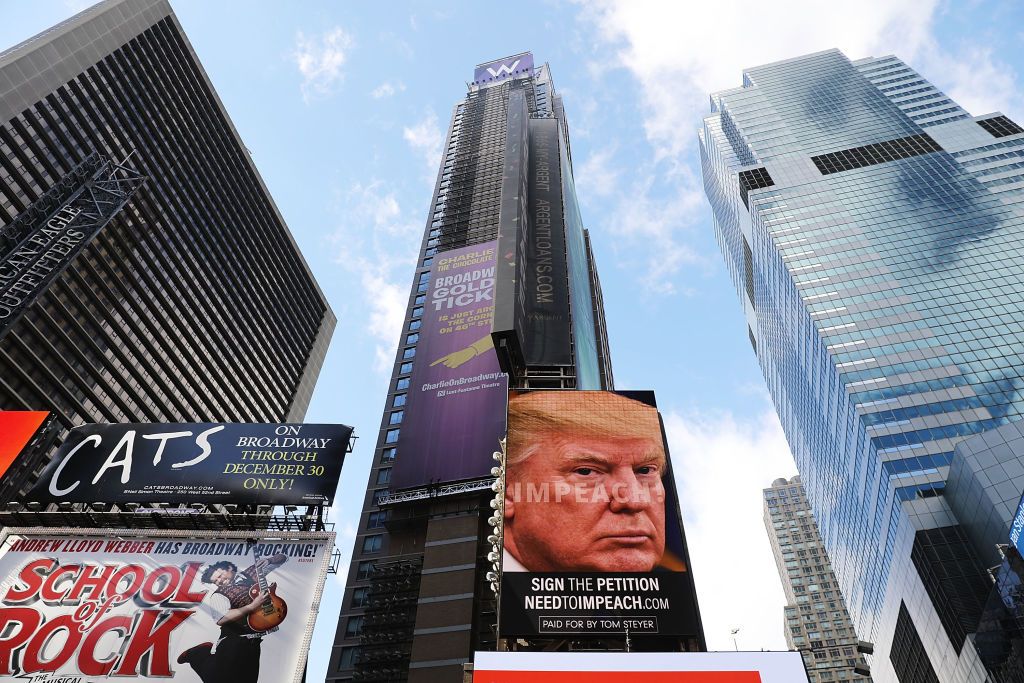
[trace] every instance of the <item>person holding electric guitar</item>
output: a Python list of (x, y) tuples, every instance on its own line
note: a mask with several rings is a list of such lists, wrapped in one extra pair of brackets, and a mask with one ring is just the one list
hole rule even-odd
[(265, 576), (279, 567), (287, 560), (287, 555), (279, 554), (257, 560), (250, 568), (239, 571), (235, 564), (225, 560), (210, 564), (203, 572), (201, 581), (218, 587), (204, 599), (204, 607), (222, 630), (217, 643), (205, 642), (183, 651), (176, 661), (180, 664), (189, 664), (204, 683), (257, 683), (259, 677), (260, 645), (263, 637), (275, 631), (287, 614), (287, 605), (276, 593), (277, 583), (267, 585)]

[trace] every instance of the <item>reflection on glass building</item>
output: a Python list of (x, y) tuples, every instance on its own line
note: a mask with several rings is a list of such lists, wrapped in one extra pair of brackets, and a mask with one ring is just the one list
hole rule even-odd
[[(299, 422), (305, 414), (336, 320), (171, 8), (165, 0), (107, 0), (0, 54), (0, 410), (51, 410), (56, 432), (87, 422)], [(46, 447), (33, 462), (22, 461), (1, 495), (11, 494), (32, 481), (46, 462)], [(84, 220), (100, 204), (94, 219)]]
[(706, 193), (712, 207), (716, 235), (746, 316), (749, 335), (795, 457), (815, 517), (859, 636), (875, 643), (871, 674), (876, 681), (967, 681), (985, 675), (972, 638), (991, 579), (944, 494), (957, 443), (1017, 420), (1024, 409), (1024, 275), (1019, 267), (1024, 223), (1024, 129), (1001, 113), (973, 117), (895, 56), (852, 61), (833, 50), (745, 70), (741, 87), (715, 93), (699, 136)]

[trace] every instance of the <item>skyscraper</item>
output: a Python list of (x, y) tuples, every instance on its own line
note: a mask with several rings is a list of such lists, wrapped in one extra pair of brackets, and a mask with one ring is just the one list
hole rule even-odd
[[(1024, 280), (1017, 265), (1022, 236), (1024, 129), (1000, 113), (973, 117), (895, 56), (852, 61), (832, 50), (745, 70), (741, 87), (716, 93), (699, 136), (706, 192), (713, 210), (715, 231), (745, 313), (750, 337), (807, 490), (808, 499), (859, 636), (876, 644), (871, 664), (874, 680), (964, 681), (981, 673), (968, 628), (940, 598), (951, 585), (984, 579), (964, 557), (967, 539), (942, 495), (956, 442), (1018, 418), (1024, 405), (1024, 358), (1020, 353)], [(943, 572), (926, 571), (938, 562)]]
[[(0, 339), (0, 409), (52, 411), (63, 428), (89, 422), (299, 421), (305, 414), (336, 320), (168, 3), (164, 0), (107, 0), (0, 54)], [(29, 482), (45, 463), (42, 459), (19, 474), (19, 483)]]
[(568, 125), (547, 64), (534, 66), (533, 54), (525, 53), (477, 66), (467, 94), (453, 110), (422, 241), (359, 526), (327, 680), (457, 681), (474, 650), (495, 649), (496, 603), (489, 583), (492, 483), (490, 452), (500, 449), (507, 395), (503, 372), (512, 388), (611, 389), (613, 383), (599, 282), (573, 184)]
[(784, 626), (786, 641), (790, 649), (801, 651), (812, 683), (855, 679), (855, 667), (863, 666), (864, 662), (857, 650), (857, 638), (836, 579), (806, 498), (800, 479), (797, 475), (789, 480), (782, 478), (775, 480), (770, 488), (764, 489), (764, 519), (786, 598)]

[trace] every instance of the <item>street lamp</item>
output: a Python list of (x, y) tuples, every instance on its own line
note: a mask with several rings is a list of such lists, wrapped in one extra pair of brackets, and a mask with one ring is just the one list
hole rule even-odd
[(739, 627), (735, 627), (730, 630), (731, 635), (734, 643), (734, 649), (738, 652), (737, 634), (740, 632), (741, 628)]

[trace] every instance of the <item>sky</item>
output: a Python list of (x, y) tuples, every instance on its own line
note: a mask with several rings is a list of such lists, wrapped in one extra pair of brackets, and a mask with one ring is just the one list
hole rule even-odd
[[(784, 649), (782, 591), (762, 519), (761, 489), (797, 473), (748, 340), (741, 308), (719, 253), (702, 189), (696, 135), (712, 91), (740, 86), (743, 68), (837, 46), (852, 59), (896, 53), (975, 115), (998, 111), (1024, 122), (1023, 4), (1014, 2), (907, 0), (741, 2), (529, 1), (501, 7), (492, 3), (170, 0), (173, 7), (339, 321), (306, 421), (350, 423), (361, 438), (346, 463), (332, 516), (347, 567), (412, 275), (451, 109), (464, 95), (477, 63), (528, 50), (549, 63), (569, 121), (576, 184), (585, 224), (590, 230), (604, 292), (616, 389), (654, 389), (665, 421), (709, 649), (732, 649), (735, 627), (739, 649)], [(91, 4), (56, 0), (0, 0), (0, 49), (22, 41)], [(308, 681), (324, 680), (341, 599), (345, 572), (329, 578), (310, 654)]]

